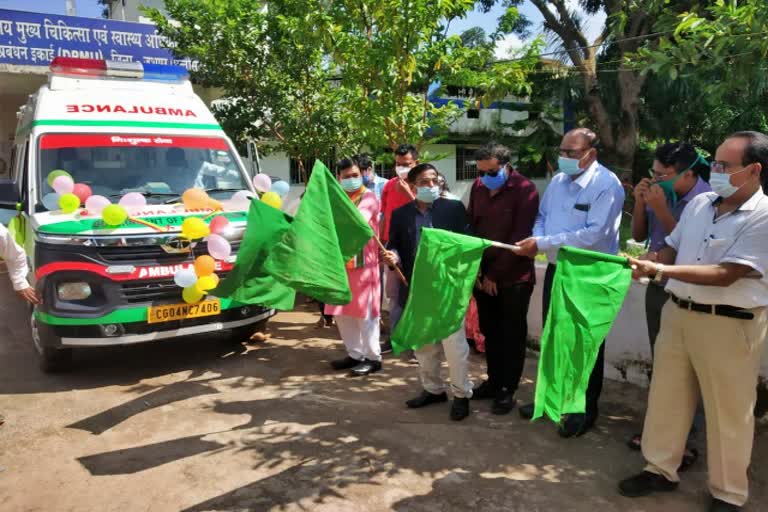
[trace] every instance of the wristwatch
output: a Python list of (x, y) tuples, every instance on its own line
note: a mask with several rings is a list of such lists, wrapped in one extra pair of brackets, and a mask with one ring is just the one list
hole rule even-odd
[(656, 263), (656, 273), (654, 277), (653, 276), (653, 281), (657, 283), (661, 283), (662, 279), (663, 279), (664, 265), (660, 263)]

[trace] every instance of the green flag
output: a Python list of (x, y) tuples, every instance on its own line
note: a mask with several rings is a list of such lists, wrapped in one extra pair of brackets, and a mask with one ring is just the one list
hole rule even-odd
[(320, 161), (316, 161), (303, 198), (293, 222), (271, 249), (264, 268), (280, 282), (287, 286), (327, 304), (344, 305), (351, 301), (352, 297), (344, 263), (360, 252), (374, 234), (371, 228), (332, 174)]
[(465, 317), (484, 250), (491, 245), (491, 241), (437, 229), (423, 228), (421, 233), (409, 289), (409, 295), (405, 308), (392, 336), (393, 349), (396, 354), (408, 349), (417, 349), (427, 344), (439, 342), (459, 330)]
[(545, 414), (553, 421), (559, 423), (563, 414), (585, 412), (585, 396), (590, 377), (601, 345), (618, 315), (631, 282), (631, 269), (626, 258), (569, 247), (564, 247), (559, 250), (547, 319), (541, 339), (541, 350), (535, 394), (535, 405), (534, 420)]
[(285, 231), (289, 229), (293, 219), (288, 215), (255, 199), (250, 206), (247, 224), (234, 267), (228, 275), (211, 294), (220, 297), (230, 297), (234, 300), (248, 304), (258, 304), (268, 307), (283, 310), (293, 310), (295, 295), (293, 290), (278, 282), (262, 267), (271, 248)]

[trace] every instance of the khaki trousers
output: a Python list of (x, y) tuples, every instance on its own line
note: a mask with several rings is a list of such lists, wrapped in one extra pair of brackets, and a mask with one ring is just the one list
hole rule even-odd
[(740, 506), (748, 499), (747, 469), (750, 463), (754, 432), (754, 412), (757, 379), (768, 322), (767, 308), (750, 310), (756, 317), (750, 321), (684, 310), (670, 300), (662, 311), (661, 326), (655, 349), (653, 374), (642, 440), (642, 452), (648, 463), (646, 470), (663, 476), (671, 481), (679, 481), (677, 471), (682, 459), (690, 427), (700, 395), (705, 409), (709, 483), (710, 492), (716, 498)]

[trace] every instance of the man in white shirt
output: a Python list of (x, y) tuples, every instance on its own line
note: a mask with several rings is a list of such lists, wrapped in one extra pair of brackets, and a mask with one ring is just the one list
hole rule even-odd
[(643, 454), (648, 463), (644, 472), (622, 481), (619, 486), (620, 493), (631, 498), (676, 489), (679, 481), (677, 469), (681, 462), (691, 421), (700, 395), (706, 411), (709, 488), (713, 498), (709, 511), (739, 511), (748, 498), (747, 470), (751, 458), (754, 430), (753, 412), (762, 350), (768, 327), (768, 200), (761, 188), (761, 174), (768, 165), (768, 136), (757, 132), (738, 132), (730, 137), (717, 149), (710, 180), (713, 192), (700, 194), (691, 201), (658, 256), (658, 263), (631, 259), (634, 277), (669, 278), (666, 288), (671, 298), (664, 307), (655, 353), (653, 375), (642, 441)]
[(23, 248), (18, 245), (11, 234), (6, 227), (0, 224), (0, 254), (5, 262), (12, 285), (17, 294), (23, 299), (31, 304), (36, 305), (41, 303), (40, 298), (34, 289), (28, 284), (27, 277), (29, 270), (26, 254)]
[[(561, 246), (571, 246), (616, 255), (619, 247), (619, 230), (625, 194), (622, 184), (615, 174), (598, 162), (597, 135), (587, 128), (576, 128), (565, 134), (560, 144), (558, 164), (559, 172), (548, 185), (541, 201), (532, 236), (518, 243), (521, 249), (519, 254), (533, 258), (539, 252), (544, 252), (549, 263), (545, 275), (543, 290), (543, 324), (546, 323), (558, 252)], [(565, 414), (558, 433), (563, 437), (581, 436), (593, 427), (598, 415), (598, 402), (602, 388), (604, 365), (604, 342), (600, 348), (586, 393), (586, 410), (584, 414)], [(533, 416), (534, 404), (526, 404), (519, 409), (520, 415), (528, 420)]]

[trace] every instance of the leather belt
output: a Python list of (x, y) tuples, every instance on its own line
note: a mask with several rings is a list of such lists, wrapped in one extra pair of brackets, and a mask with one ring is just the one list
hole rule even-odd
[(741, 308), (728, 305), (717, 305), (701, 304), (681, 299), (672, 294), (670, 294), (671, 299), (682, 309), (698, 312), (733, 318), (751, 320), (754, 318), (754, 314)]

